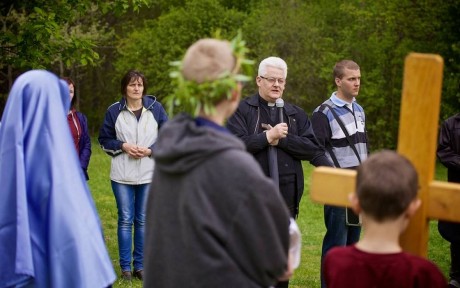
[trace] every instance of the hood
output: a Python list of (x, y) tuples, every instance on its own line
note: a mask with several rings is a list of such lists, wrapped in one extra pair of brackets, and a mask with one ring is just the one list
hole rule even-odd
[(234, 135), (220, 131), (210, 127), (204, 126), (197, 126), (193, 118), (185, 114), (180, 114), (173, 119), (167, 122), (160, 130), (158, 139), (154, 149), (155, 169), (167, 173), (178, 174), (188, 172), (204, 161), (225, 150), (233, 149), (242, 150), (246, 149), (244, 143)]
[[(142, 100), (142, 105), (147, 109), (151, 109), (152, 107), (156, 102), (156, 97), (152, 95), (143, 95)], [(120, 101), (119, 102), (120, 104), (119, 109), (128, 109), (126, 108), (127, 104), (126, 97), (122, 97)]]

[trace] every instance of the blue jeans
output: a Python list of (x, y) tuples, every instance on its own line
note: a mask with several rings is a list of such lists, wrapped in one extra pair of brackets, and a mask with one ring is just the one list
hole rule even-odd
[(350, 226), (346, 225), (346, 219), (345, 212), (346, 208), (326, 205), (324, 207), (324, 215), (325, 225), (327, 230), (323, 240), (321, 260), (321, 287), (324, 288), (326, 287), (324, 280), (323, 269), (323, 263), (326, 253), (332, 248), (336, 246), (344, 246), (356, 243), (359, 239), (361, 227), (357, 226)]
[(132, 237), (132, 227), (134, 223), (134, 243), (133, 260), (134, 271), (143, 270), (143, 251), (146, 213), (146, 204), (148, 196), (149, 184), (131, 185), (111, 181), (112, 189), (116, 200), (118, 211), (118, 227), (117, 231), (118, 239), (120, 264), (122, 271), (131, 271), (131, 253), (133, 240)]

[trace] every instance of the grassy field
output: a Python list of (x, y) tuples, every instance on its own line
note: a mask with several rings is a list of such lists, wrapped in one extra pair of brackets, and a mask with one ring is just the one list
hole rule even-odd
[[(323, 212), (322, 205), (312, 203), (309, 197), (309, 193), (310, 174), (313, 167), (306, 162), (304, 163), (305, 179), (305, 194), (301, 202), (300, 214), (297, 222), (302, 233), (302, 259), (300, 267), (296, 271), (290, 283), (292, 288), (316, 287), (320, 287), (319, 277), (321, 246), (322, 240), (325, 230), (323, 222)], [(109, 177), (110, 163), (110, 157), (103, 153), (95, 141), (93, 143), (93, 152), (89, 168), (90, 179), (89, 184), (103, 225), (106, 243), (115, 270), (118, 276), (120, 272), (118, 260), (117, 237), (117, 212), (115, 200), (111, 190)], [(448, 243), (441, 238), (437, 230), (436, 221), (430, 221), (430, 236), (428, 257), (439, 266), (446, 276), (449, 266), (449, 254)], [(142, 287), (142, 282), (137, 279), (129, 282), (118, 279), (113, 287)], [(446, 170), (438, 164), (437, 168), (436, 179), (442, 180), (446, 180)]]

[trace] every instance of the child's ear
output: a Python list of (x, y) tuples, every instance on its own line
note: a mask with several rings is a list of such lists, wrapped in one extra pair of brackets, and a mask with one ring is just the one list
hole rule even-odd
[(356, 194), (356, 193), (353, 192), (348, 195), (349, 202), (351, 203), (351, 207), (353, 211), (357, 214), (359, 214), (361, 211), (362, 210), (360, 206), (359, 200)]
[(406, 213), (408, 217), (412, 217), (418, 209), (420, 207), (421, 203), (421, 199), (417, 198), (410, 203), (406, 211)]

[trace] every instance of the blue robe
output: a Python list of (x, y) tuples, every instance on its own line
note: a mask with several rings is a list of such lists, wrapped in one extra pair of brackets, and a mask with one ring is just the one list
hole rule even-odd
[(34, 70), (25, 73), (17, 78), (10, 92), (1, 121), (0, 132), (0, 287), (106, 287), (112, 284), (116, 278), (104, 241), (101, 225), (94, 203), (80, 166), (66, 118), (70, 103), (68, 85), (49, 72), (41, 70)]

